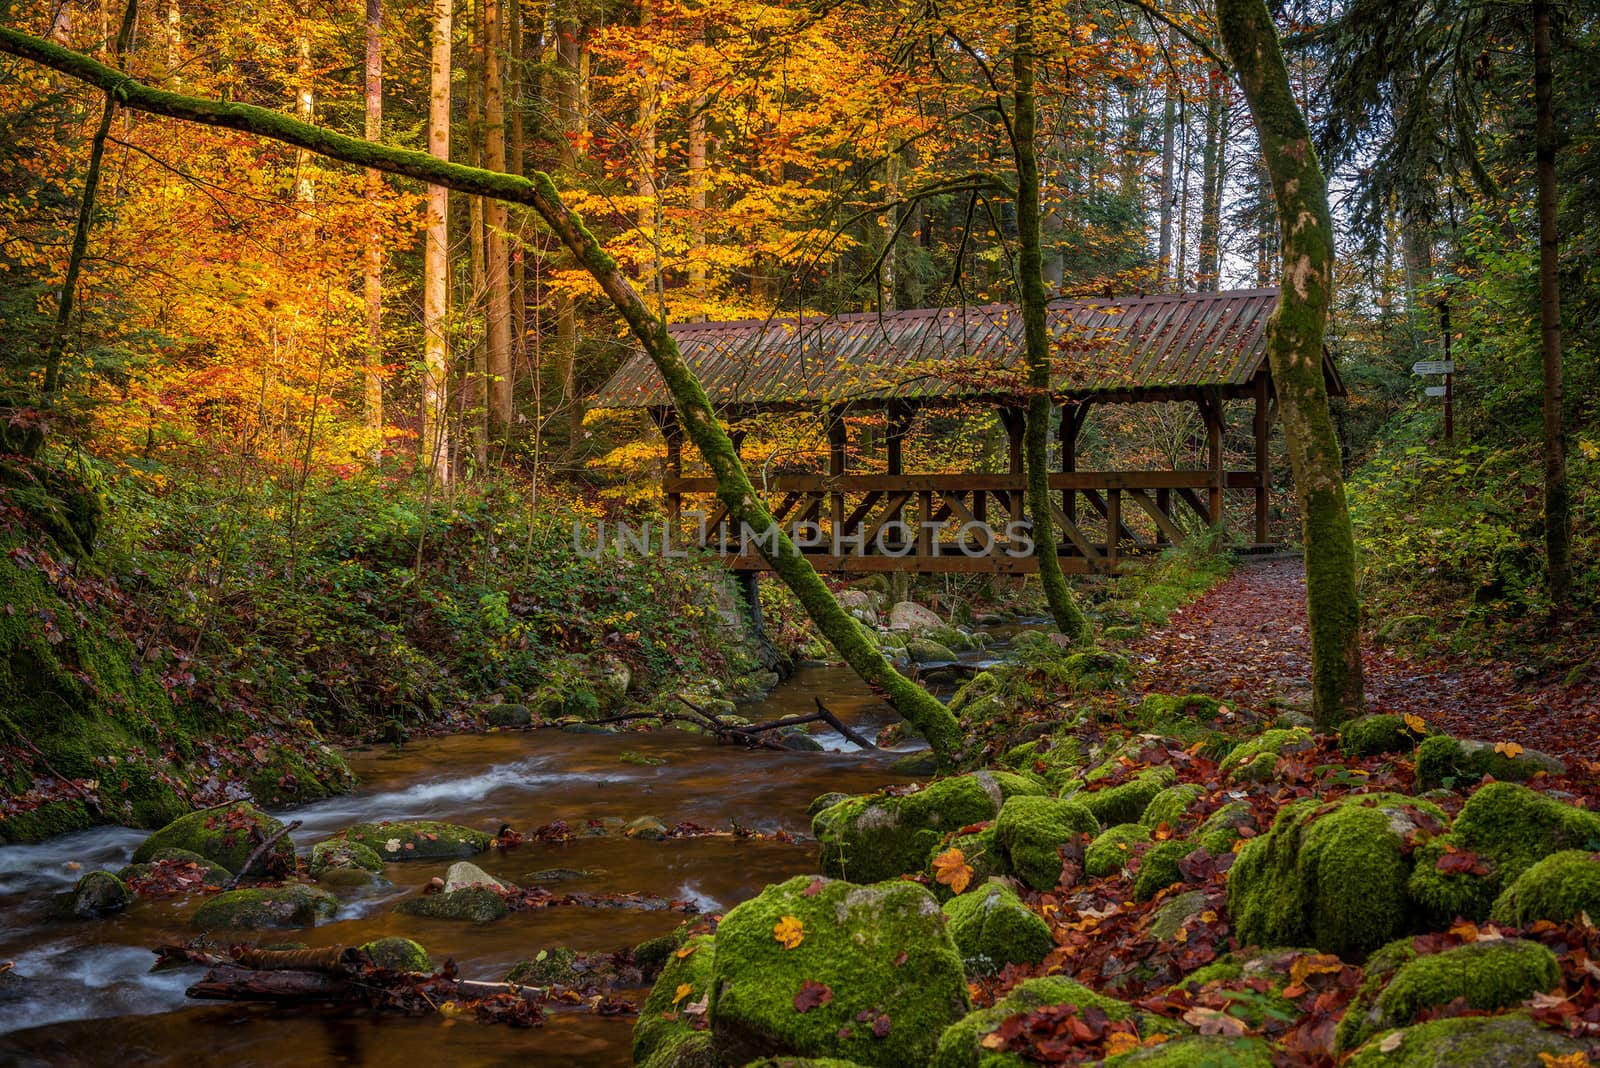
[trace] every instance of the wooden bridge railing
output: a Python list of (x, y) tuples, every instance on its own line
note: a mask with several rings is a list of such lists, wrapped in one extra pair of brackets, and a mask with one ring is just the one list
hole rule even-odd
[[(758, 483), (780, 525), (789, 530), (819, 570), (949, 572), (1019, 574), (1036, 572), (1022, 474), (908, 474), (779, 475)], [(1171, 471), (1064, 472), (1051, 474), (1052, 511), (1063, 568), (1076, 573), (1112, 571), (1124, 555), (1155, 551), (1185, 541), (1191, 530), (1222, 524), (1225, 490), (1249, 490), (1260, 505), (1266, 484), (1264, 472), (1204, 469)], [(669, 476), (665, 481), (669, 519), (683, 543), (720, 553), (732, 569), (759, 570), (766, 566), (748, 540), (726, 522), (726, 510), (714, 500), (714, 478)]]

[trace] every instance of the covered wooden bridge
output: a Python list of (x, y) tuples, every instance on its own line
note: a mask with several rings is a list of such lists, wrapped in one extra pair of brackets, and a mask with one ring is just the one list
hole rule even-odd
[[(1026, 397), (1021, 314), (1015, 305), (675, 325), (669, 329), (721, 414), (735, 426), (751, 417), (813, 413), (823, 421), (830, 447), (826, 473), (751, 473), (776, 516), (821, 570), (1018, 573), (1035, 572), (1021, 460)], [(1265, 325), (1277, 302), (1277, 290), (1248, 291), (1054, 302), (1050, 308), (1053, 401), (1060, 406), (1059, 445), (1050, 480), (1062, 564), (1067, 571), (1109, 571), (1125, 556), (1182, 542), (1192, 530), (1223, 524), (1228, 493), (1254, 499), (1234, 511), (1253, 516), (1253, 542), (1269, 542), (1269, 431), (1276, 414), (1270, 371), (1264, 357)], [(664, 487), (669, 518), (686, 542), (720, 553), (734, 569), (762, 569), (763, 561), (729, 525), (714, 498), (715, 480), (683, 473), (682, 438), (668, 392), (643, 351), (631, 355), (592, 402), (598, 407), (646, 409), (666, 438), (668, 454)], [(1078, 437), (1096, 405), (1192, 402), (1204, 422), (1209, 463), (1191, 470), (1078, 470)], [(1005, 472), (906, 472), (902, 445), (922, 412), (979, 406), (994, 408), (1009, 438), (1009, 464)], [(876, 411), (884, 418), (882, 473), (853, 473), (846, 416)], [(1248, 470), (1225, 470), (1223, 437), (1229, 401), (1253, 400), (1254, 463)], [(1331, 361), (1324, 360), (1330, 391), (1344, 392)]]

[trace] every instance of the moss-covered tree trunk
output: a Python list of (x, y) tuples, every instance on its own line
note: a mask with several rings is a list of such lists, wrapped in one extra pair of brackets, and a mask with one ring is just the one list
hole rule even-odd
[(369, 167), (468, 193), (526, 205), (536, 212), (593, 277), (657, 367), (674, 400), (681, 424), (717, 478), (719, 500), (727, 507), (731, 523), (748, 525), (762, 554), (845, 661), (908, 722), (926, 737), (943, 768), (951, 768), (960, 757), (964, 739), (954, 716), (936, 698), (894, 670), (775, 521), (749, 479), (704, 390), (679, 351), (664, 322), (653, 316), (616, 262), (565, 203), (548, 175), (536, 170), (526, 177), (452, 164), (420, 152), (393, 148), (334, 133), (257, 106), (206, 100), (152, 88), (81, 54), (0, 26), (0, 51), (26, 58), (103, 89), (127, 108), (258, 135), (361, 167)]
[(1543, 446), (1545, 502), (1545, 537), (1547, 556), (1547, 590), (1554, 608), (1563, 609), (1570, 594), (1571, 576), (1570, 547), (1570, 501), (1565, 460), (1563, 371), (1556, 188), (1556, 158), (1557, 142), (1554, 111), (1551, 12), (1548, 0), (1536, 0), (1533, 6), (1534, 26), (1537, 206), (1540, 228), (1541, 347), (1543, 380)]
[(1052, 401), (1050, 386), (1050, 342), (1047, 323), (1047, 299), (1042, 270), (1040, 186), (1036, 141), (1035, 65), (1032, 0), (1019, 0), (1013, 65), (1014, 81), (1013, 147), (1018, 179), (1017, 204), (1019, 238), (1018, 285), (1023, 321), (1028, 394), (1024, 438), (1024, 463), (1028, 505), (1041, 584), (1058, 629), (1075, 642), (1084, 640), (1090, 628), (1062, 571), (1052, 516), (1048, 440)]
[(1268, 326), (1267, 347), (1303, 523), (1315, 723), (1324, 731), (1360, 713), (1364, 704), (1353, 533), (1347, 510), (1341, 453), (1331, 418), (1322, 368), (1324, 338), (1332, 287), (1333, 243), (1326, 183), (1313, 148), (1310, 131), (1294, 97), (1275, 27), (1264, 0), (1217, 0), (1219, 27), (1253, 116), (1276, 201), (1282, 260), (1279, 306)]

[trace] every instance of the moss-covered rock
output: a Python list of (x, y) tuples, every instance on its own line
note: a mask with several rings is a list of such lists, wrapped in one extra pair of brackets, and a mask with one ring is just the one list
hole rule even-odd
[(1492, 743), (1469, 739), (1458, 739), (1445, 735), (1435, 735), (1422, 742), (1416, 751), (1415, 774), (1419, 789), (1429, 789), (1445, 786), (1456, 788), (1472, 785), (1489, 776), (1500, 782), (1524, 782), (1541, 773), (1556, 775), (1564, 773), (1566, 767), (1558, 758), (1533, 750), (1520, 749), (1512, 753), (1502, 752)]
[(1583, 850), (1567, 850), (1552, 854), (1533, 864), (1503, 891), (1492, 906), (1491, 917), (1498, 923), (1523, 926), (1542, 920), (1560, 923), (1576, 921), (1585, 914), (1593, 919), (1600, 916), (1600, 855)]
[(1057, 791), (1078, 776), (1086, 761), (1086, 755), (1080, 741), (1071, 734), (1059, 733), (1015, 746), (1004, 754), (1000, 763), (1017, 770), (1034, 774), (1053, 791)]
[[(772, 887), (728, 912), (717, 931), (711, 1024), (720, 1057), (733, 1065), (770, 1055), (834, 1056), (886, 1068), (927, 1062), (943, 1029), (966, 1013), (970, 1005), (960, 958), (935, 898), (915, 883), (895, 882), (866, 886), (802, 876)], [(807, 982), (827, 985), (833, 997), (803, 1013), (793, 1002)], [(791, 931), (787, 943), (774, 935)]]
[(1205, 892), (1201, 890), (1192, 890), (1171, 897), (1154, 910), (1148, 922), (1148, 930), (1153, 937), (1164, 942), (1172, 942), (1180, 928), (1186, 927), (1189, 922), (1207, 911), (1208, 905)]
[(1490, 1017), (1457, 1017), (1429, 1021), (1394, 1033), (1375, 1035), (1347, 1062), (1348, 1068), (1457, 1068), (1470, 1065), (1474, 1068), (1531, 1068), (1545, 1063), (1539, 1055), (1548, 1053), (1553, 1059), (1585, 1052), (1582, 1044), (1559, 1032), (1539, 1025), (1523, 1013)]
[(1185, 783), (1167, 787), (1153, 797), (1141, 815), (1140, 822), (1152, 831), (1164, 824), (1170, 828), (1177, 828), (1193, 804), (1204, 792), (1198, 784)]
[(493, 840), (489, 834), (470, 828), (449, 823), (419, 820), (415, 821), (364, 823), (352, 826), (339, 833), (334, 839), (353, 842), (366, 847), (386, 862), (452, 859), (470, 857), (486, 851)]
[(134, 900), (134, 894), (121, 879), (107, 871), (97, 870), (88, 873), (78, 879), (68, 897), (67, 907), (71, 915), (81, 918), (96, 918), (123, 910)]
[(949, 921), (949, 931), (970, 974), (994, 974), (1007, 964), (1039, 963), (1055, 946), (1049, 928), (1042, 918), (1027, 908), (1010, 888), (998, 883), (988, 883), (969, 887), (966, 892), (945, 902), (943, 909)]
[(1497, 782), (1483, 786), (1471, 795), (1451, 826), (1450, 840), (1459, 848), (1488, 858), (1493, 864), (1501, 887), (1508, 885), (1536, 861), (1555, 852), (1571, 849), (1600, 850), (1600, 814), (1567, 804), (1515, 783)]
[(1408, 894), (1421, 920), (1431, 927), (1446, 927), (1459, 918), (1481, 920), (1487, 917), (1496, 896), (1499, 880), (1491, 870), (1488, 874), (1476, 874), (1465, 871), (1441, 871), (1437, 865), (1452, 850), (1449, 835), (1418, 844), (1412, 854), (1413, 870), (1408, 882)]
[(486, 923), (500, 919), (509, 914), (509, 908), (503, 896), (490, 887), (474, 886), (452, 891), (416, 896), (401, 902), (394, 910), (399, 913), (431, 918)]
[(1006, 800), (995, 820), (995, 837), (1009, 869), (1031, 888), (1040, 891), (1053, 889), (1059, 881), (1062, 869), (1063, 849), (1067, 856), (1078, 856), (1084, 837), (1099, 834), (1100, 823), (1087, 808), (1072, 799), (1020, 796)]
[(1141, 824), (1129, 823), (1110, 827), (1091, 842), (1084, 852), (1084, 871), (1090, 878), (1099, 878), (1115, 874), (1121, 871), (1132, 856), (1134, 847), (1150, 841), (1150, 830)]
[(1309, 944), (1339, 956), (1360, 957), (1400, 934), (1408, 919), (1407, 884), (1411, 874), (1406, 838), (1417, 828), (1410, 809), (1440, 820), (1444, 815), (1430, 803), (1398, 795), (1377, 794), (1352, 797), (1328, 805), (1310, 798), (1282, 808), (1268, 834), (1246, 841), (1228, 875), (1228, 904), (1240, 942), (1264, 946)]
[[(704, 1024), (713, 982), (715, 942), (712, 936), (700, 933), (689, 938), (666, 959), (661, 972), (640, 1010), (633, 1032), (632, 1047), (634, 1064), (643, 1064), (674, 1039), (695, 1033), (697, 1022)], [(680, 995), (685, 984), (689, 989)]]
[(201, 930), (244, 930), (309, 927), (334, 915), (338, 905), (337, 899), (325, 890), (301, 884), (292, 884), (283, 887), (233, 890), (222, 893), (205, 901), (191, 916), (191, 926)]
[(549, 949), (541, 949), (532, 957), (515, 964), (506, 975), (506, 982), (522, 985), (546, 987), (556, 985), (575, 987), (581, 984), (583, 972), (580, 966), (582, 961), (580, 954), (569, 947), (562, 946)]
[(1340, 747), (1346, 755), (1364, 757), (1395, 753), (1407, 753), (1415, 749), (1422, 736), (1410, 729), (1402, 715), (1376, 714), (1359, 717), (1343, 724), (1340, 729)]
[(424, 947), (411, 939), (391, 935), (360, 945), (360, 950), (366, 953), (376, 966), (390, 970), (432, 974), (434, 970), (430, 956)]
[(380, 873), (385, 863), (376, 852), (357, 841), (337, 839), (316, 843), (313, 847), (309, 863), (310, 875), (320, 880), (325, 873), (335, 870), (355, 870), (367, 873)]
[(994, 818), (1006, 797), (1043, 794), (1043, 787), (1031, 779), (1011, 773), (986, 771), (935, 781), (916, 791), (850, 797), (820, 812), (813, 818), (813, 830), (819, 841), (819, 862), (824, 874), (868, 883), (922, 870), (930, 852), (949, 832)]
[(1147, 901), (1161, 891), (1184, 880), (1178, 863), (1195, 850), (1195, 845), (1188, 840), (1172, 839), (1159, 843), (1144, 853), (1134, 878), (1133, 893), (1135, 901)]
[(1363, 999), (1351, 1005), (1337, 1033), (1341, 1049), (1355, 1048), (1376, 1032), (1412, 1024), (1424, 1010), (1451, 1003), (1460, 997), (1470, 1009), (1494, 1010), (1515, 1006), (1536, 993), (1547, 991), (1560, 982), (1560, 967), (1553, 953), (1540, 944), (1516, 938), (1465, 944), (1436, 954), (1417, 956), (1400, 966), (1368, 1005)]
[(1070, 679), (1073, 692), (1087, 692), (1112, 689), (1124, 685), (1132, 679), (1132, 668), (1126, 657), (1116, 652), (1104, 650), (1088, 650), (1070, 654), (1065, 658), (1064, 667)]
[(257, 860), (251, 873), (241, 872), (241, 868), (261, 844), (282, 830), (283, 823), (246, 802), (235, 802), (223, 806), (192, 812), (173, 821), (150, 836), (135, 851), (131, 860), (136, 863), (148, 862), (163, 850), (179, 849), (201, 856), (232, 872), (243, 874), (287, 874), (295, 869), (294, 847), (287, 834), (278, 838), (264, 855)]
[(1073, 795), (1073, 799), (1082, 804), (1105, 826), (1139, 822), (1149, 804), (1175, 780), (1175, 773), (1171, 767), (1163, 765), (1146, 769), (1128, 781), (1115, 786), (1084, 790)]
[(148, 878), (154, 874), (157, 866), (177, 865), (182, 866), (194, 865), (194, 869), (200, 876), (203, 885), (220, 888), (232, 880), (233, 874), (221, 866), (195, 853), (180, 849), (162, 849), (156, 851), (148, 861), (130, 864), (121, 869), (117, 874), (118, 879), (130, 883), (136, 880)]
[(696, 1031), (690, 1030), (668, 1034), (647, 1060), (634, 1062), (642, 1068), (725, 1068), (716, 1051), (713, 1037), (709, 1031)]
[(1231, 1038), (1220, 1036), (1190, 1035), (1109, 1058), (1102, 1063), (1108, 1068), (1132, 1068), (1272, 1068), (1272, 1048), (1260, 1038)]
[(1312, 731), (1304, 728), (1273, 728), (1236, 746), (1220, 763), (1219, 769), (1225, 780), (1243, 782), (1265, 782), (1272, 779), (1278, 762), (1282, 758), (1311, 750), (1315, 745)]
[(915, 638), (908, 641), (905, 648), (912, 661), (920, 665), (955, 663), (958, 659), (957, 654), (951, 649), (935, 641), (924, 638)]
[(1240, 833), (1247, 829), (1253, 833), (1259, 831), (1253, 808), (1246, 801), (1230, 801), (1209, 815), (1201, 824), (1193, 839), (1200, 845), (1204, 846), (1212, 856), (1219, 856), (1232, 850), (1234, 843), (1244, 836)]
[(1063, 977), (1050, 976), (1025, 980), (989, 1008), (974, 1011), (947, 1028), (940, 1037), (930, 1068), (1019, 1068), (1030, 1063), (1015, 1054), (987, 1050), (982, 1044), (984, 1038), (998, 1028), (1003, 1021), (1011, 1016), (1050, 1005), (1073, 1004), (1081, 1010), (1093, 1008), (1103, 1011), (1112, 1022), (1137, 1018), (1144, 1033), (1172, 1033), (1177, 1027), (1156, 1017), (1139, 1013), (1129, 1004), (1100, 994), (1081, 984)]
[(1135, 714), (1136, 721), (1147, 729), (1160, 730), (1169, 725), (1183, 723), (1209, 725), (1216, 721), (1225, 707), (1224, 703), (1208, 695), (1198, 693), (1183, 695), (1151, 694), (1146, 696)]

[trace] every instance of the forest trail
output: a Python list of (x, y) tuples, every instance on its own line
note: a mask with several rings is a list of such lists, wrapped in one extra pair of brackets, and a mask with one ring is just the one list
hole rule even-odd
[[(1137, 669), (1136, 686), (1143, 691), (1169, 693), (1206, 692), (1248, 708), (1263, 709), (1274, 697), (1302, 707), (1309, 704), (1309, 640), (1306, 622), (1304, 565), (1300, 558), (1281, 557), (1246, 563), (1209, 593), (1173, 613), (1166, 626), (1129, 643), (1127, 652)], [(1419, 713), (1433, 727), (1459, 736), (1516, 743), (1586, 763), (1589, 770), (1600, 775), (1600, 682), (1593, 668), (1570, 687), (1557, 678), (1518, 682), (1509, 663), (1473, 660), (1444, 654), (1421, 660), (1374, 647), (1365, 641), (1366, 700), (1371, 713)]]

